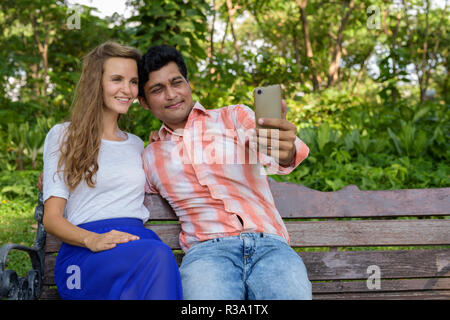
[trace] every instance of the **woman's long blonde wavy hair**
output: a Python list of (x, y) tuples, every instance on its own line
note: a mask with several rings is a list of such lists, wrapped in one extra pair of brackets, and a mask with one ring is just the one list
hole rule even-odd
[(102, 80), (104, 64), (107, 59), (114, 57), (127, 58), (134, 59), (138, 65), (141, 55), (137, 49), (119, 44), (114, 42), (107, 42), (100, 45), (87, 54), (83, 59), (82, 72), (78, 83), (76, 87), (74, 99), (72, 105), (71, 119), (64, 136), (60, 149), (61, 154), (58, 163), (58, 172), (62, 172), (67, 186), (72, 192), (78, 185), (84, 179), (89, 187), (95, 187), (95, 176), (98, 169), (98, 155), (100, 148), (103, 130), (103, 115), (104, 105)]

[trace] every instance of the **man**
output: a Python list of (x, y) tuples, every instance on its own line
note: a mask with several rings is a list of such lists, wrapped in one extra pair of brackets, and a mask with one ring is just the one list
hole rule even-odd
[[(173, 208), (181, 222), (180, 245), (186, 253), (180, 267), (184, 299), (218, 299), (223, 300), (246, 299), (311, 299), (311, 287), (303, 261), (288, 245), (289, 237), (285, 226), (275, 206), (266, 175), (261, 173), (262, 163), (268, 165), (280, 174), (288, 174), (308, 155), (309, 149), (296, 135), (296, 127), (285, 119), (286, 107), (283, 102), (283, 119), (258, 119), (263, 126), (277, 130), (273, 132), (255, 131), (255, 116), (250, 108), (240, 105), (211, 110), (207, 110), (198, 102), (194, 103), (183, 57), (176, 49), (165, 45), (151, 47), (143, 57), (139, 66), (139, 100), (142, 106), (152, 112), (163, 124), (158, 133), (157, 141), (150, 144), (143, 153), (143, 160), (147, 181), (147, 192), (161, 194)], [(255, 138), (266, 141), (258, 151), (252, 148)], [(256, 161), (252, 161), (252, 150), (256, 155)]]

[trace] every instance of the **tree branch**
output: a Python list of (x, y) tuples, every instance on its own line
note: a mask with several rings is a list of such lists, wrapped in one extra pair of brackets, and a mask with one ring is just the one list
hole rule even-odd
[(336, 42), (333, 51), (331, 63), (328, 72), (328, 80), (327, 87), (328, 87), (335, 83), (338, 78), (338, 74), (339, 62), (341, 58), (342, 52), (343, 32), (345, 28), (351, 14), (354, 8), (354, 0), (350, 0), (350, 2), (344, 5), (344, 11), (348, 5), (348, 9), (346, 13), (343, 17), (340, 24), (339, 28)]

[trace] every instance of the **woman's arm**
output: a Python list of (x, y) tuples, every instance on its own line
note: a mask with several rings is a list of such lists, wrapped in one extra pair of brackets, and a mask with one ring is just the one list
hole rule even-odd
[(60, 239), (66, 243), (87, 248), (94, 252), (102, 251), (114, 248), (118, 244), (140, 239), (139, 237), (131, 234), (115, 230), (102, 234), (95, 233), (78, 227), (74, 225), (64, 218), (64, 211), (67, 199), (52, 196), (44, 202), (44, 212), (43, 223), (46, 231)]

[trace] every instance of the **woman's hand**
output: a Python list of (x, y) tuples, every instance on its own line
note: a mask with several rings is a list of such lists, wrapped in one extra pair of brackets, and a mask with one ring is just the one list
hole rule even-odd
[(94, 252), (97, 252), (107, 250), (114, 248), (118, 244), (122, 243), (126, 243), (130, 241), (139, 240), (138, 236), (116, 230), (112, 230), (109, 232), (101, 234), (93, 233), (88, 236), (84, 239), (84, 243), (87, 248)]
[(64, 216), (64, 212), (67, 200), (63, 198), (51, 196), (50, 198), (45, 201), (44, 206), (43, 224), (47, 232), (62, 240), (64, 242), (69, 244), (88, 248), (89, 249), (94, 252), (102, 251), (114, 248), (118, 244), (140, 239), (138, 236), (115, 230), (106, 233), (100, 234), (92, 232), (74, 225), (67, 220)]

